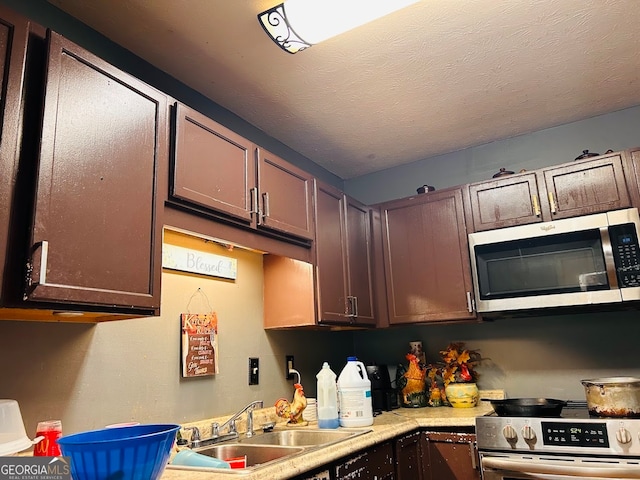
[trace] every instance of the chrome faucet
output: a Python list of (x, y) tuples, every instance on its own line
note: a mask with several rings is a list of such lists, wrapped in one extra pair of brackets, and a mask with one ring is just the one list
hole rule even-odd
[(214, 438), (219, 436), (220, 429), (221, 430), (228, 427), (230, 434), (235, 434), (237, 438), (236, 424), (235, 423), (238, 418), (245, 412), (247, 412), (247, 426), (246, 437), (251, 437), (254, 435), (253, 426), (253, 410), (256, 408), (263, 408), (263, 400), (258, 400), (250, 403), (244, 407), (230, 418), (221, 426), (216, 423), (212, 424), (212, 435)]
[[(245, 412), (247, 412), (247, 428), (246, 437), (251, 437), (254, 435), (253, 426), (253, 410), (256, 408), (263, 408), (263, 400), (258, 400), (250, 403), (236, 413), (221, 425), (216, 422), (211, 425), (212, 433), (211, 438), (203, 439), (200, 438), (200, 433), (196, 427), (187, 427), (193, 431), (191, 439), (190, 448), (197, 448), (228, 440), (235, 439), (239, 437), (236, 427), (236, 420)], [(220, 431), (228, 428), (228, 433), (221, 435)]]

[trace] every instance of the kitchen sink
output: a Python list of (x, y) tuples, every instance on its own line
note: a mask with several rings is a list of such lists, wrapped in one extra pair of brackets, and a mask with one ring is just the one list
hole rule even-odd
[(300, 453), (306, 450), (302, 447), (271, 445), (262, 445), (231, 443), (223, 443), (215, 445), (194, 449), (194, 451), (200, 454), (224, 460), (240, 457), (246, 457), (246, 468), (234, 469), (223, 469), (207, 467), (195, 467), (170, 464), (166, 467), (170, 469), (187, 470), (203, 470), (230, 473), (245, 473), (249, 470), (252, 470), (278, 460), (280, 460)]
[(257, 434), (250, 438), (245, 437), (231, 441), (194, 449), (197, 453), (225, 460), (230, 458), (246, 456), (247, 461), (245, 469), (223, 469), (203, 467), (194, 467), (169, 464), (167, 468), (182, 470), (202, 470), (233, 474), (247, 473), (281, 460), (285, 460), (296, 455), (331, 445), (371, 432), (371, 429), (344, 429), (336, 430), (314, 429), (283, 429)]
[(289, 429), (287, 430), (277, 430), (256, 435), (249, 438), (243, 438), (240, 443), (245, 444), (270, 445), (302, 447), (310, 447), (315, 446), (319, 447), (326, 446), (361, 435), (371, 430), (353, 430), (349, 431), (343, 430), (332, 430), (318, 429), (314, 430), (302, 429)]

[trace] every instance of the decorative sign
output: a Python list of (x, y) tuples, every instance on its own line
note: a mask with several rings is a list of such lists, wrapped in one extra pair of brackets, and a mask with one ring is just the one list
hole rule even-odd
[(197, 314), (185, 313), (181, 314), (182, 341), (181, 345), (182, 355), (182, 377), (191, 377), (211, 375), (219, 373), (217, 339), (217, 316), (215, 312), (207, 314)]
[(235, 280), (237, 277), (237, 260), (232, 258), (217, 255), (168, 244), (163, 244), (163, 267), (170, 269), (205, 275)]

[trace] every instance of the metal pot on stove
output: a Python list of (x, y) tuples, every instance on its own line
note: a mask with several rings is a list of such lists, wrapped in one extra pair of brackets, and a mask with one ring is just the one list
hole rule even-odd
[(590, 415), (602, 417), (631, 418), (640, 418), (640, 378), (632, 377), (603, 377), (592, 379), (582, 380), (581, 382), (585, 390), (587, 405)]

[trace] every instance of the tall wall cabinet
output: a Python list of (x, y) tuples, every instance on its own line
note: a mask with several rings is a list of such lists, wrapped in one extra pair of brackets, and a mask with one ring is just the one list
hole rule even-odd
[[(159, 166), (168, 154), (168, 103), (165, 95), (98, 58), (56, 33), (32, 26), (29, 41), (29, 54), (22, 67), (26, 72), (19, 127), (23, 138), (18, 157), (13, 163), (15, 184), (9, 220), (11, 236), (7, 250), (12, 252), (11, 260), (5, 262), (2, 296), (3, 311), (11, 317), (17, 314), (12, 308), (37, 308), (37, 318), (55, 315), (57, 310), (85, 312), (98, 319), (157, 314), (160, 306), (161, 245), (162, 221), (158, 217), (163, 208), (156, 193)], [(9, 142), (16, 123), (3, 129)], [(3, 169), (12, 163), (7, 156), (2, 159)]]
[(475, 319), (476, 315), (472, 300), (472, 287), (465, 212), (461, 187), (457, 187), (380, 204), (386, 288), (390, 324), (401, 324)]

